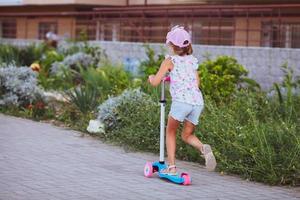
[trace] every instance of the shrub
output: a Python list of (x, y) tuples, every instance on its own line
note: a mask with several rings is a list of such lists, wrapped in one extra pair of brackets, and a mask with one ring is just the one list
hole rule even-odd
[(85, 44), (84, 43), (76, 42), (61, 41), (60, 43), (59, 41), (57, 48), (57, 52), (60, 54), (62, 54), (66, 56), (68, 55), (72, 55), (79, 52), (83, 52), (84, 46)]
[(132, 104), (137, 106), (143, 103), (143, 105), (147, 104), (150, 105), (154, 105), (154, 103), (150, 97), (139, 89), (135, 89), (131, 90), (125, 90), (121, 95), (114, 97), (112, 97), (107, 100), (101, 104), (98, 108), (98, 116), (97, 118), (105, 124), (106, 129), (110, 129), (110, 130), (118, 124), (121, 125), (121, 123), (119, 123), (119, 119), (121, 119), (119, 115), (120, 113), (120, 108), (127, 105)]
[[(217, 106), (213, 101), (206, 100), (206, 110), (201, 121), (201, 128), (195, 133), (206, 142), (213, 145), (219, 165), (219, 170), (240, 175), (251, 180), (266, 182), (272, 184), (283, 184), (298, 185), (300, 182), (300, 164), (299, 160), (300, 152), (300, 146), (299, 123), (299, 116), (295, 116), (288, 121), (278, 115), (279, 104), (273, 101), (269, 101), (264, 94), (257, 94), (245, 92), (241, 92), (228, 104), (222, 104)], [(299, 103), (296, 109), (300, 109)]]
[(126, 88), (131, 88), (129, 87), (133, 86), (132, 81), (132, 77), (129, 72), (126, 72), (122, 66), (117, 66), (107, 65), (96, 69), (105, 76), (108, 81), (109, 88), (108, 86), (106, 93), (107, 94), (113, 96), (118, 95), (123, 92)]
[(41, 68), (39, 72), (38, 79), (39, 84), (45, 89), (57, 89), (60, 87), (61, 87), (62, 82), (61, 81), (59, 78), (57, 80), (55, 76), (51, 76), (50, 71), (52, 64), (52, 63), (59, 62), (63, 61), (64, 57), (63, 55), (58, 53), (54, 50), (49, 50), (51, 51), (46, 51), (39, 62)]
[(92, 67), (89, 67), (86, 69), (81, 68), (79, 76), (82, 80), (82, 84), (87, 85), (95, 90), (100, 91), (102, 95), (101, 95), (103, 100), (104, 100), (109, 96), (113, 96), (118, 95), (123, 92), (123, 90), (132, 86), (133, 85), (131, 76), (120, 66), (115, 66), (108, 65), (96, 68)]
[(277, 99), (280, 105), (280, 114), (285, 118), (287, 118), (299, 112), (295, 107), (296, 103), (294, 101), (299, 94), (300, 84), (300, 78), (294, 76), (293, 68), (289, 68), (287, 64), (282, 65), (282, 70), (284, 73), (284, 78), (282, 82), (283, 83), (274, 83), (274, 88), (273, 90), (275, 90), (277, 95)]
[(98, 104), (99, 95), (98, 91), (93, 88), (86, 86), (81, 85), (67, 92), (66, 93), (70, 103), (75, 105), (78, 109), (78, 110), (84, 114), (90, 112), (95, 109)]
[(13, 63), (17, 65), (15, 66), (29, 66), (34, 62), (40, 60), (44, 52), (46, 51), (47, 47), (44, 43), (38, 44), (34, 44), (34, 43), (30, 45), (25, 47), (18, 47), (11, 45), (0, 44), (0, 63)]
[(29, 104), (32, 104), (35, 100), (43, 98), (42, 91), (37, 85), (37, 74), (27, 67), (17, 67), (11, 64), (5, 67), (0, 68), (0, 105), (9, 106), (9, 105), (20, 106), (25, 106)]
[(54, 62), (51, 67), (51, 73), (57, 75), (62, 75), (63, 70), (67, 70), (69, 69), (77, 71), (79, 71), (80, 67), (82, 67), (86, 68), (94, 63), (94, 61), (93, 57), (85, 53), (79, 52), (72, 55), (70, 55), (64, 58), (64, 60), (60, 62)]
[(80, 72), (81, 68), (86, 69), (90, 67), (93, 67), (94, 61), (94, 59), (89, 55), (81, 52), (77, 52), (79, 53), (65, 57), (63, 61), (57, 62), (59, 61), (55, 62), (51, 65), (50, 73), (50, 77), (52, 80), (52, 84), (58, 88), (56, 89), (68, 89), (81, 83), (82, 82), (82, 78), (80, 74)]
[(58, 53), (66, 56), (75, 54), (81, 52), (89, 55), (93, 57), (95, 62), (95, 64), (97, 64), (102, 60), (106, 60), (107, 57), (105, 53), (98, 45), (94, 45), (87, 42), (88, 41), (78, 42), (67, 41), (63, 41), (58, 44), (57, 51)]
[[(239, 175), (250, 180), (254, 180), (271, 184), (294, 185), (300, 185), (300, 179), (300, 137), (299, 116), (297, 115), (288, 120), (282, 119), (278, 113), (278, 109), (280, 105), (274, 101), (269, 100), (265, 93), (256, 93), (242, 90), (237, 92), (230, 102), (223, 104), (216, 104), (216, 102), (208, 97), (206, 100), (206, 108), (201, 118), (200, 124), (194, 133), (205, 143), (211, 144), (214, 150), (218, 163), (218, 170)], [(134, 149), (155, 152), (159, 152), (159, 106), (151, 100), (153, 103), (146, 103), (147, 101), (142, 98), (139, 100), (129, 98), (127, 101), (123, 101), (119, 96), (108, 100), (100, 106), (99, 113), (100, 119), (105, 121), (106, 126), (110, 127), (105, 137)], [(204, 162), (198, 151), (183, 143), (180, 138), (181, 128), (180, 128), (177, 135), (177, 149), (176, 158), (191, 161)], [(297, 109), (300, 110), (300, 103), (297, 103)], [(294, 102), (300, 102), (299, 96)]]
[(140, 63), (140, 68), (142, 72), (144, 81), (145, 80), (147, 80), (148, 76), (152, 74), (155, 74), (159, 69), (162, 62), (165, 58), (165, 57), (163, 54), (163, 49), (161, 53), (156, 56), (155, 53), (154, 49), (153, 49), (148, 45), (146, 45), (144, 46), (146, 50), (147, 60), (144, 61)]
[(214, 60), (208, 59), (199, 66), (201, 88), (205, 95), (211, 96), (214, 100), (219, 101), (223, 100), (229, 97), (240, 87), (244, 84), (248, 84), (252, 88), (259, 87), (259, 85), (253, 80), (246, 77), (248, 72), (243, 66), (239, 64), (235, 58), (227, 56), (219, 56)]
[(14, 63), (19, 62), (19, 51), (17, 47), (9, 45), (1, 44), (0, 45), (0, 64), (3, 63)]

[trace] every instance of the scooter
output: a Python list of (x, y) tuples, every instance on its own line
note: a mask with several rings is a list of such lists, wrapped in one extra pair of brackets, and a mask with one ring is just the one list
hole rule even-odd
[(144, 167), (144, 176), (150, 178), (156, 172), (157, 172), (159, 177), (163, 179), (165, 179), (177, 184), (188, 185), (192, 184), (191, 183), (191, 178), (188, 173), (182, 173), (179, 175), (171, 175), (160, 173), (162, 169), (163, 170), (167, 168), (167, 165), (165, 164), (164, 157), (164, 152), (165, 122), (165, 108), (166, 104), (165, 93), (165, 82), (171, 82), (170, 77), (166, 77), (162, 80), (161, 85), (161, 97), (159, 103), (160, 101), (160, 156), (159, 161), (155, 162), (146, 162), (145, 166)]

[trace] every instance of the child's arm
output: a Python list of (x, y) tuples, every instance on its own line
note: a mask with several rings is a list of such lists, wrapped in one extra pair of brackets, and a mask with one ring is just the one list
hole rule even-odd
[(161, 65), (159, 70), (156, 75), (150, 75), (148, 78), (149, 83), (153, 86), (155, 86), (159, 85), (162, 80), (167, 72), (173, 68), (173, 64), (170, 58), (168, 58), (164, 60)]

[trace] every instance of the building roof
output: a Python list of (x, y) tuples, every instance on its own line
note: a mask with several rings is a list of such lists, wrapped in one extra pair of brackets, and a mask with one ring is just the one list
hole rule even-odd
[(239, 5), (244, 4), (278, 4), (285, 3), (283, 4), (292, 3), (300, 3), (300, 0), (243, 0), (53, 0), (49, 1), (41, 0), (0, 0), (0, 6), (18, 6), (22, 5), (26, 6), (31, 5), (44, 5), (42, 6), (49, 5), (79, 5), (102, 6), (121, 6), (130, 5), (143, 5), (146, 3), (149, 5), (154, 5), (163, 4), (167, 5), (172, 4), (222, 4), (235, 4)]

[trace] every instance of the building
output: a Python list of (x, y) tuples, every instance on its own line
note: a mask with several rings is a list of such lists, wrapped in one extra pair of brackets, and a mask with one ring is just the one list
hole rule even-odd
[(125, 41), (136, 42), (164, 42), (166, 33), (171, 26), (178, 24), (184, 25), (191, 33), (193, 42), (197, 44), (241, 46), (260, 46), (267, 47), (300, 48), (300, 0), (208, 0), (112, 0), (53, 0), (49, 1), (35, 0), (0, 0), (0, 38), (37, 39), (44, 39), (47, 32), (52, 31), (64, 38), (79, 38), (82, 33), (86, 33), (89, 40)]

